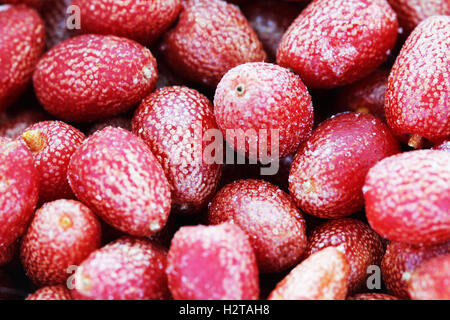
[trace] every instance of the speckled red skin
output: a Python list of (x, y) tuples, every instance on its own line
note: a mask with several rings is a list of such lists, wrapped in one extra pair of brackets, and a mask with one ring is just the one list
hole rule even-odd
[(92, 252), (101, 246), (101, 228), (99, 220), (89, 208), (77, 201), (64, 199), (47, 203), (37, 210), (29, 227), (22, 240), (20, 252), (21, 260), (27, 275), (36, 285), (41, 286), (64, 284), (70, 274), (68, 267), (78, 265)]
[(183, 3), (183, 7), (176, 27), (167, 33), (162, 47), (166, 60), (173, 70), (190, 81), (214, 88), (226, 72), (236, 66), (247, 62), (264, 61), (267, 56), (259, 39), (247, 20), (238, 7), (221, 0), (188, 0)]
[(430, 245), (450, 240), (450, 179), (450, 152), (435, 150), (417, 150), (393, 156), (383, 160), (376, 164), (368, 173), (364, 187), (364, 194), (367, 218), (371, 226), (378, 234), (392, 241), (398, 241), (413, 244), (423, 244)]
[(0, 3), (6, 4), (10, 4), (15, 5), (22, 4), (38, 9), (42, 8), (44, 1), (45, 0), (1, 0)]
[(208, 215), (208, 223), (213, 224), (218, 224), (226, 222), (232, 223), (240, 227), (248, 236), (257, 257), (259, 270), (263, 273), (280, 272), (285, 270), (299, 261), (306, 247), (306, 233), (305, 222), (300, 211), (296, 207), (292, 199), (277, 187), (261, 180), (248, 179), (236, 181), (222, 188), (216, 195), (209, 206)]
[(285, 34), (278, 49), (277, 58), (278, 64), (295, 71), (309, 88), (331, 88), (348, 84), (360, 79), (371, 73), (386, 59), (396, 43), (398, 25), (395, 13), (385, 0), (315, 0), (306, 8), (289, 28)]
[[(135, 113), (132, 122), (132, 132), (142, 138), (147, 144), (162, 166), (170, 185), (172, 198), (172, 206), (177, 212), (188, 213), (196, 212), (206, 205), (216, 190), (221, 174), (222, 166), (216, 163), (208, 164), (203, 157), (205, 149), (211, 141), (202, 141), (208, 130), (218, 129), (214, 116), (212, 104), (206, 97), (195, 90), (185, 87), (166, 87), (156, 91), (148, 96), (141, 104)], [(201, 137), (197, 136), (201, 131)], [(198, 144), (197, 148), (194, 144)]]
[(87, 132), (88, 137), (89, 136), (109, 126), (118, 128), (122, 128), (126, 130), (131, 131), (131, 116), (127, 115), (119, 115), (112, 117), (108, 118), (94, 122)]
[(24, 5), (0, 5), (0, 58), (1, 62), (0, 71), (0, 111), (2, 111), (11, 105), (26, 89), (31, 79), (33, 71), (44, 48), (45, 35), (44, 24), (38, 13), (34, 10)]
[(43, 121), (48, 119), (48, 115), (43, 111), (39, 109), (29, 108), (10, 108), (5, 111), (0, 113), (0, 136), (8, 137), (14, 139), (20, 136), (21, 133), (28, 127), (38, 122)]
[(38, 289), (37, 291), (29, 295), (25, 300), (47, 300), (49, 301), (54, 300), (58, 301), (67, 300), (72, 300), (70, 293), (70, 290), (64, 285), (56, 285), (54, 286), (49, 286)]
[(380, 160), (400, 151), (399, 145), (383, 122), (374, 116), (360, 113), (344, 113), (333, 117), (323, 122), (313, 131), (312, 135), (302, 146), (294, 159), (289, 177), (289, 190), (294, 199), (301, 210), (312, 215), (323, 218), (341, 218), (352, 214), (362, 209), (364, 204), (362, 189), (366, 174), (371, 167)]
[(9, 264), (15, 257), (19, 247), (19, 242), (17, 239), (16, 241), (9, 245), (10, 246), (0, 248), (0, 267)]
[(445, 141), (438, 145), (433, 148), (433, 149), (437, 150), (450, 151), (450, 140), (446, 140), (448, 141)]
[(278, 284), (268, 297), (269, 300), (345, 300), (347, 294), (348, 280), (350, 272), (350, 267), (346, 259), (344, 254), (334, 247), (328, 247), (312, 255), (297, 266)]
[[(45, 1), (43, 8), (40, 13), (45, 23), (46, 39), (46, 48), (50, 49), (61, 42), (70, 38), (76, 35), (76, 30), (69, 30), (67, 27), (67, 19), (69, 18), (69, 14), (67, 12), (68, 8), (71, 4), (72, 0), (52, 0), (50, 1)], [(73, 11), (69, 13), (73, 15)]]
[(358, 294), (347, 298), (347, 300), (400, 300), (399, 298), (388, 294), (380, 293), (361, 293), (363, 294)]
[(408, 292), (408, 281), (416, 268), (424, 262), (434, 257), (442, 255), (450, 252), (450, 241), (439, 244), (430, 246), (418, 246), (397, 242), (390, 242), (388, 245), (381, 265), (382, 269), (383, 280), (386, 286), (391, 293), (401, 298), (407, 299), (411, 298)]
[[(25, 129), (21, 136), (26, 142), (33, 155), (35, 165), (39, 172), (39, 200), (41, 203), (51, 201), (58, 199), (73, 198), (74, 196), (67, 179), (67, 170), (71, 156), (84, 140), (85, 136), (82, 132), (72, 126), (60, 121), (43, 121), (35, 124)], [(36, 150), (30, 141), (25, 138), (31, 132), (39, 136), (44, 141), (42, 147)]]
[(436, 143), (438, 143), (450, 137), (450, 101), (449, 97), (450, 85), (449, 81), (450, 75), (449, 67), (450, 61), (448, 54), (450, 50), (450, 16), (435, 16), (425, 20), (413, 31), (405, 43), (391, 71), (386, 92), (385, 110), (388, 124), (396, 135), (409, 137), (414, 134)]
[[(234, 68), (223, 77), (216, 90), (214, 101), (214, 112), (219, 126), (228, 142), (236, 151), (249, 157), (261, 159), (258, 149), (260, 143), (267, 149), (267, 153), (272, 160), (278, 157), (271, 153), (272, 143), (272, 135), (270, 129), (279, 130), (279, 143), (278, 147), (279, 157), (284, 157), (295, 152), (301, 143), (309, 137), (313, 124), (313, 110), (311, 98), (306, 87), (298, 76), (286, 69), (273, 64), (263, 63), (247, 63)], [(251, 128), (257, 133), (245, 137), (245, 151), (241, 144), (227, 136), (226, 130), (235, 130), (242, 129), (244, 133)], [(267, 129), (267, 143), (261, 142), (262, 136), (261, 129)], [(244, 139), (241, 134), (239, 139)]]
[(123, 237), (92, 253), (80, 266), (75, 273), (75, 288), (71, 293), (73, 298), (77, 300), (161, 300), (170, 298), (165, 271), (167, 260), (167, 250), (148, 240), (130, 237)]
[(400, 26), (402, 27), (405, 34), (407, 35), (422, 21), (431, 16), (436, 15), (450, 15), (450, 2), (447, 0), (388, 0), (389, 3), (394, 10), (397, 14)]
[(247, 236), (241, 229), (234, 225), (226, 223), (216, 226), (196, 226), (182, 227), (175, 235), (172, 241), (168, 256), (168, 266), (166, 272), (168, 276), (169, 288), (175, 300), (254, 300), (259, 298), (258, 268), (255, 255)]
[(380, 69), (375, 71), (363, 79), (340, 89), (335, 101), (336, 111), (339, 112), (350, 111), (354, 112), (369, 113), (374, 115), (386, 122), (384, 107), (385, 95), (389, 73), (389, 69)]
[(157, 70), (156, 61), (150, 51), (143, 46), (131, 40), (114, 36), (92, 35), (82, 35), (64, 41), (47, 52), (39, 62), (33, 77), (33, 81), (36, 94), (43, 107), (51, 114), (63, 120), (78, 122), (98, 120), (119, 114), (128, 110), (137, 104), (154, 89), (157, 78)]
[(351, 269), (349, 277), (349, 294), (361, 290), (365, 286), (367, 277), (371, 274), (367, 272), (369, 266), (374, 265), (380, 265), (384, 252), (384, 247), (380, 237), (367, 225), (358, 220), (346, 218), (342, 219), (328, 221), (315, 228), (308, 237), (308, 245), (305, 254), (305, 258), (324, 248), (331, 246), (341, 248), (347, 259), (350, 265)]
[(137, 236), (150, 236), (159, 231), (166, 223), (170, 210), (170, 194), (169, 185), (162, 168), (153, 154), (143, 141), (125, 129), (108, 127), (90, 136), (75, 152), (70, 161), (68, 172), (69, 183), (77, 198), (88, 206), (105, 221), (114, 227), (129, 234)]
[(149, 45), (155, 42), (173, 23), (177, 17), (181, 9), (181, 0), (129, 0), (125, 1), (107, 0), (72, 0), (72, 5), (77, 5), (80, 9), (80, 14), (82, 18), (81, 29), (82, 33), (113, 35), (129, 38), (139, 42), (145, 45)]
[(38, 198), (38, 187), (39, 181), (37, 169), (34, 166), (33, 157), (23, 142), (17, 141), (13, 141), (8, 143), (0, 143), (0, 249), (10, 245), (19, 237), (24, 233), (34, 211)]

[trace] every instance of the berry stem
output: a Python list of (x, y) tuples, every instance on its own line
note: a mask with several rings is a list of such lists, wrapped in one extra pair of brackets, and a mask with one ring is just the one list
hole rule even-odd
[(29, 130), (22, 134), (22, 138), (32, 153), (36, 153), (41, 151), (45, 148), (46, 144), (46, 141), (44, 137), (36, 130)]

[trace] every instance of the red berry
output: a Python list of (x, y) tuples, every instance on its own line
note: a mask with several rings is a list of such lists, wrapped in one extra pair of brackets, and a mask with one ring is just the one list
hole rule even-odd
[(37, 97), (46, 110), (55, 116), (68, 121), (92, 121), (115, 115), (125, 111), (136, 105), (155, 88), (157, 77), (156, 61), (149, 50), (136, 42), (123, 38), (113, 36), (93, 35), (83, 35), (65, 41), (48, 51), (39, 62), (33, 77), (34, 86)]
[(363, 294), (358, 294), (354, 296), (347, 298), (347, 300), (400, 300), (400, 299), (394, 296), (382, 293), (361, 293)]
[(382, 275), (387, 288), (396, 296), (407, 299), (410, 298), (408, 291), (408, 282), (414, 270), (425, 261), (437, 256), (450, 253), (450, 241), (439, 244), (430, 246), (418, 246), (397, 242), (392, 242), (388, 244), (381, 266), (382, 266)]
[(26, 299), (27, 300), (55, 300), (59, 301), (64, 300), (72, 300), (69, 289), (64, 285), (56, 285), (54, 286), (49, 286), (38, 289), (37, 291), (29, 295)]
[(183, 227), (177, 232), (172, 240), (168, 256), (168, 263), (167, 272), (170, 290), (174, 298), (178, 300), (250, 300), (259, 299), (258, 270), (255, 255), (246, 234), (239, 228), (228, 223), (215, 226), (195, 226)]
[(14, 242), (6, 247), (1, 247), (0, 250), (0, 267), (9, 264), (15, 257), (19, 247), (19, 241), (17, 240)]
[(100, 223), (92, 211), (80, 202), (72, 200), (57, 200), (45, 204), (36, 212), (26, 233), (22, 240), (21, 249), (21, 260), (27, 274), (32, 279), (34, 283), (40, 286), (63, 284), (69, 276), (68, 267), (75, 265), (79, 265), (89, 254), (101, 245), (101, 228)]
[(230, 69), (245, 62), (262, 61), (266, 59), (266, 54), (259, 39), (247, 20), (238, 7), (221, 0), (188, 0), (183, 3), (183, 7), (176, 27), (168, 32), (163, 43), (164, 54), (169, 65), (178, 73), (189, 80), (208, 86), (215, 87), (226, 72)]
[(22, 132), (28, 127), (35, 123), (46, 120), (49, 118), (42, 110), (38, 109), (30, 108), (25, 108), (21, 107), (19, 108), (10, 108), (5, 111), (0, 113), (0, 136), (3, 136), (16, 139), (15, 138), (19, 137)]
[(64, 198), (73, 198), (73, 193), (68, 183), (67, 176), (67, 168), (69, 164), (70, 158), (75, 151), (81, 144), (85, 138), (84, 134), (75, 128), (65, 123), (58, 121), (43, 121), (35, 124), (25, 129), (21, 136), (32, 153), (34, 157), (34, 163), (40, 174), (39, 193), (39, 200), (41, 203)]
[(433, 149), (437, 150), (450, 151), (450, 140), (447, 140), (445, 141), (439, 145), (434, 147)]
[(386, 59), (396, 43), (398, 26), (395, 13), (385, 0), (315, 0), (306, 8), (289, 28), (285, 34), (278, 49), (277, 60), (279, 65), (293, 70), (298, 73), (306, 85), (313, 88), (330, 88), (351, 83), (366, 76), (372, 72)]
[(227, 185), (217, 193), (209, 208), (208, 215), (208, 223), (215, 224), (229, 222), (237, 225), (247, 234), (257, 257), (260, 272), (279, 272), (285, 270), (299, 261), (306, 247), (306, 237), (305, 222), (301, 214), (290, 197), (277, 187), (261, 180), (240, 180)]
[(80, 265), (75, 274), (75, 288), (72, 293), (73, 299), (84, 300), (158, 300), (170, 298), (165, 272), (166, 264), (166, 250), (154, 243), (148, 240), (129, 237), (123, 237), (94, 252)]
[(44, 24), (38, 13), (34, 10), (23, 5), (12, 6), (10, 5), (0, 5), (0, 112), (8, 107), (24, 92), (28, 85), (32, 76), (33, 71), (44, 48), (45, 35)]
[[(216, 91), (214, 101), (214, 112), (219, 126), (228, 142), (237, 151), (253, 159), (257, 158), (261, 160), (267, 154), (268, 158), (273, 159), (286, 156), (296, 151), (301, 143), (309, 137), (313, 124), (313, 109), (310, 96), (307, 89), (298, 76), (285, 69), (273, 64), (261, 63), (248, 63), (232, 69), (221, 79)], [(227, 133), (227, 130), (234, 130), (237, 137), (237, 141)], [(279, 137), (279, 144), (276, 138), (276, 134), (271, 130), (276, 130)], [(273, 151), (279, 153), (274, 155)]]
[(345, 300), (347, 293), (348, 279), (350, 272), (350, 267), (346, 259), (344, 254), (333, 247), (329, 247), (312, 255), (297, 266), (279, 283), (269, 296), (269, 300)]
[(69, 19), (69, 14), (73, 14), (75, 12), (67, 9), (71, 6), (72, 0), (54, 0), (50, 1), (45, 1), (44, 6), (40, 13), (45, 23), (46, 39), (46, 48), (50, 49), (61, 42), (72, 37), (76, 34), (74, 30), (68, 29), (67, 25), (67, 21), (76, 22)]
[(414, 244), (434, 244), (450, 240), (450, 153), (444, 151), (430, 150), (418, 150), (404, 153), (390, 157), (379, 162), (368, 173), (364, 187), (364, 193), (367, 218), (373, 229), (382, 236), (390, 240)]
[(322, 123), (313, 131), (312, 135), (300, 149), (293, 162), (289, 178), (290, 192), (300, 209), (307, 213), (323, 218), (341, 218), (352, 214), (362, 209), (364, 202), (362, 190), (366, 174), (371, 167), (380, 160), (395, 153), (399, 152), (398, 142), (394, 139), (386, 125), (379, 119), (369, 114), (353, 113), (344, 113), (331, 118)]
[(419, 266), (413, 273), (409, 282), (408, 291), (413, 300), (450, 300), (450, 254), (446, 254), (438, 257), (433, 258)]
[(137, 236), (150, 236), (160, 230), (166, 222), (170, 211), (170, 194), (169, 185), (160, 164), (143, 141), (127, 130), (117, 128), (107, 127), (89, 137), (73, 154), (69, 164), (68, 175), (69, 182), (77, 198), (87, 205), (107, 223), (124, 232)]
[(450, 100), (447, 95), (450, 90), (449, 74), (450, 57), (448, 53), (450, 49), (450, 16), (435, 16), (425, 20), (413, 31), (403, 47), (391, 71), (386, 92), (386, 102), (385, 107), (387, 122), (395, 135), (406, 137), (409, 141), (409, 145), (416, 148), (422, 148), (423, 137), (437, 144), (450, 136)]
[(23, 142), (17, 141), (0, 143), (0, 249), (10, 245), (19, 237), (24, 233), (33, 213), (38, 200), (38, 190), (39, 182), (38, 173), (34, 165), (33, 156)]

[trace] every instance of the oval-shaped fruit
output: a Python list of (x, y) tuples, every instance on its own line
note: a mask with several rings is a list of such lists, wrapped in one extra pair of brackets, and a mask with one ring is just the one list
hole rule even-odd
[(89, 137), (75, 152), (71, 158), (68, 170), (69, 183), (77, 198), (88, 206), (106, 222), (116, 228), (131, 235), (142, 236), (150, 236), (159, 231), (166, 223), (170, 210), (170, 194), (169, 185), (160, 164), (143, 141), (125, 129), (108, 127)]
[(238, 152), (247, 155), (250, 159), (271, 160), (286, 156), (296, 151), (301, 143), (309, 137), (313, 124), (313, 109), (311, 99), (307, 89), (299, 77), (288, 70), (273, 64), (263, 63), (247, 63), (234, 68), (223, 77), (216, 90), (214, 101), (214, 112), (219, 126), (229, 144)]
[(137, 104), (155, 88), (157, 77), (157, 70), (156, 61), (148, 49), (134, 41), (120, 37), (99, 35), (82, 35), (65, 41), (56, 46), (46, 53), (39, 62), (33, 77), (34, 86), (37, 97), (45, 109), (54, 116), (69, 121), (92, 121), (116, 115), (129, 109)]
[(28, 276), (39, 286), (63, 284), (70, 275), (68, 268), (75, 265), (79, 265), (90, 253), (100, 247), (101, 241), (101, 228), (100, 223), (92, 211), (80, 202), (72, 200), (57, 200), (45, 204), (37, 210), (21, 244), (21, 261)]
[(0, 5), (0, 106), (0, 111), (2, 111), (11, 105), (26, 89), (30, 81), (36, 65), (43, 51), (45, 43), (45, 30), (44, 23), (36, 11), (24, 5), (10, 6), (12, 5)]
[(302, 211), (323, 218), (339, 218), (347, 216), (362, 209), (364, 202), (362, 190), (365, 177), (369, 169), (380, 160), (400, 151), (398, 143), (393, 137), (386, 125), (380, 120), (372, 115), (359, 113), (344, 113), (333, 117), (323, 122), (313, 131), (312, 135), (302, 146), (294, 159), (289, 177), (289, 189), (297, 204)]
[(382, 274), (384, 282), (389, 291), (396, 296), (405, 299), (410, 299), (408, 291), (408, 282), (414, 270), (425, 261), (437, 256), (450, 253), (450, 241), (448, 241), (443, 243), (430, 246), (423, 246), (411, 245), (399, 242), (390, 242), (387, 247), (381, 265)]
[(363, 294), (358, 294), (351, 297), (348, 297), (347, 300), (400, 300), (400, 299), (394, 296), (382, 293), (361, 293)]
[(434, 16), (423, 21), (411, 34), (403, 46), (391, 71), (386, 92), (385, 112), (388, 124), (396, 135), (409, 138), (409, 145), (416, 148), (422, 148), (423, 138), (430, 140), (434, 143), (438, 143), (450, 137), (450, 76), (449, 72), (450, 58), (449, 54), (450, 48), (450, 16)]
[(38, 170), (40, 175), (39, 184), (39, 199), (40, 203), (51, 201), (58, 199), (73, 198), (73, 193), (68, 183), (67, 176), (67, 170), (71, 156), (84, 140), (85, 136), (82, 132), (72, 126), (60, 121), (43, 121), (26, 128), (20, 137), (24, 140), (34, 157), (35, 165)]
[(391, 9), (386, 0), (315, 0), (307, 7), (287, 30), (278, 48), (277, 61), (279, 65), (294, 70), (309, 88), (331, 88), (351, 83), (366, 76), (372, 72), (386, 59), (396, 43), (398, 25), (395, 12)]
[(15, 140), (10, 142), (0, 143), (0, 249), (10, 245), (19, 237), (24, 233), (33, 213), (38, 200), (39, 177), (37, 170), (34, 166), (33, 156), (23, 142)]
[(239, 227), (226, 223), (216, 226), (196, 226), (182, 227), (173, 237), (168, 256), (168, 266), (166, 271), (168, 276), (169, 287), (173, 297), (178, 300), (253, 300), (259, 298), (258, 268), (255, 255), (247, 236)]
[(332, 246), (340, 248), (345, 255), (351, 268), (349, 279), (349, 293), (362, 289), (366, 283), (367, 277), (371, 275), (369, 268), (372, 266), (379, 266), (383, 257), (384, 251), (384, 247), (381, 238), (366, 224), (358, 220), (346, 218), (342, 219), (328, 221), (315, 228), (308, 237), (308, 244), (305, 256), (307, 257), (324, 248)]
[(221, 0), (186, 0), (184, 4), (176, 27), (167, 33), (162, 48), (167, 61), (172, 69), (188, 80), (208, 86), (215, 87), (226, 72), (233, 67), (247, 62), (262, 61), (267, 58), (260, 41), (247, 20), (238, 7)]
[(328, 247), (312, 255), (297, 266), (279, 283), (269, 296), (269, 300), (344, 300), (347, 294), (348, 280), (350, 272), (350, 267), (346, 259), (344, 254), (334, 247)]
[[(137, 110), (132, 121), (132, 128), (134, 133), (145, 141), (161, 164), (171, 187), (172, 204), (176, 211), (186, 213), (198, 211), (207, 204), (217, 187), (220, 178), (222, 166), (218, 163), (208, 161), (204, 156), (209, 143), (218, 143), (204, 140), (206, 135), (214, 130), (219, 131), (214, 117), (212, 104), (207, 98), (195, 90), (184, 87), (167, 87), (158, 90), (147, 97)], [(222, 139), (218, 142), (222, 145)]]
[(367, 218), (372, 228), (383, 237), (393, 241), (398, 241), (413, 244), (434, 244), (450, 240), (450, 152), (435, 150), (417, 150), (396, 155), (385, 159), (376, 164), (368, 173), (363, 190), (365, 201)]
[(167, 252), (164, 248), (148, 240), (129, 237), (123, 237), (93, 252), (80, 266), (74, 274), (75, 288), (72, 293), (73, 298), (79, 300), (156, 300), (169, 299), (170, 295), (167, 284), (167, 277), (165, 273)]
[(216, 195), (209, 206), (208, 215), (208, 223), (215, 224), (229, 222), (239, 226), (248, 236), (257, 257), (259, 270), (264, 273), (273, 272), (279, 272), (287, 269), (299, 261), (306, 247), (306, 235), (305, 222), (300, 212), (291, 198), (277, 187), (265, 181), (248, 179), (236, 181), (222, 188)]
[(33, 108), (23, 107), (18, 107), (10, 108), (5, 111), (0, 113), (0, 136), (8, 137), (14, 139), (20, 136), (26, 128), (38, 122), (43, 121), (48, 119), (48, 115), (42, 110)]
[(49, 286), (38, 289), (37, 291), (29, 295), (25, 300), (54, 300), (58, 301), (67, 300), (72, 300), (70, 292), (68, 288), (64, 285), (56, 285), (54, 286)]

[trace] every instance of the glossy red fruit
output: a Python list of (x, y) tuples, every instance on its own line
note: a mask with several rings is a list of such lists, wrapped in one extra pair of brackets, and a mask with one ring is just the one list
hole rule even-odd
[(388, 245), (381, 265), (383, 278), (386, 286), (391, 293), (401, 298), (408, 299), (410, 298), (408, 291), (408, 282), (414, 270), (424, 262), (434, 257), (442, 255), (450, 252), (450, 241), (439, 244), (430, 246), (418, 246), (397, 242), (390, 242)]
[(413, 300), (450, 300), (450, 254), (446, 254), (441, 256), (435, 257), (425, 262), (414, 271), (408, 285), (408, 291)]
[(398, 26), (396, 15), (385, 0), (315, 0), (306, 8), (289, 28), (285, 34), (278, 49), (277, 60), (279, 65), (294, 70), (309, 88), (331, 88), (351, 83), (366, 76), (372, 72), (386, 59), (396, 43)]
[(44, 0), (1, 0), (0, 2), (6, 4), (14, 4), (12, 5), (23, 4), (32, 7), (36, 9), (40, 9), (42, 6), (44, 2)]
[(224, 74), (233, 67), (247, 62), (262, 61), (267, 58), (260, 41), (247, 20), (238, 7), (221, 0), (188, 0), (183, 3), (183, 7), (176, 27), (169, 31), (166, 36), (162, 48), (168, 64), (180, 75), (191, 81), (212, 87), (216, 86)]
[(60, 284), (64, 284), (70, 274), (69, 267), (78, 265), (93, 251), (100, 247), (101, 241), (101, 228), (100, 223), (92, 211), (80, 202), (72, 200), (57, 200), (45, 204), (36, 212), (30, 225), (21, 243), (21, 261), (29, 278), (39, 286), (44, 286)]
[[(307, 89), (299, 77), (288, 70), (273, 64), (263, 63), (247, 63), (232, 69), (221, 80), (216, 90), (214, 101), (214, 112), (219, 126), (228, 142), (237, 151), (252, 159), (271, 160), (286, 156), (296, 151), (301, 143), (309, 137), (313, 124), (313, 109), (311, 99)], [(236, 138), (226, 130), (234, 132)]]
[(436, 145), (433, 149), (437, 150), (450, 151), (450, 140), (447, 140), (443, 142), (437, 146)]
[(61, 42), (70, 38), (76, 35), (76, 29), (69, 29), (67, 23), (67, 22), (71, 22), (70, 27), (72, 28), (71, 24), (76, 22), (76, 20), (69, 18), (77, 11), (69, 10), (70, 5), (71, 7), (72, 0), (53, 0), (51, 1), (45, 1), (43, 8), (40, 13), (45, 23), (46, 39), (46, 48), (50, 49)]
[(363, 294), (358, 294), (351, 297), (348, 297), (347, 300), (400, 300), (400, 299), (394, 296), (388, 294), (380, 293), (361, 293)]
[(300, 211), (296, 207), (292, 199), (277, 187), (265, 181), (248, 179), (236, 181), (226, 186), (218, 192), (210, 204), (208, 212), (208, 222), (212, 224), (218, 224), (226, 222), (232, 223), (238, 226), (247, 234), (255, 252), (260, 272), (267, 273), (284, 271), (299, 261), (306, 247), (307, 240), (306, 235), (305, 222)]
[(449, 75), (450, 56), (447, 54), (450, 50), (450, 16), (435, 16), (425, 20), (413, 31), (402, 48), (392, 69), (389, 78), (386, 94), (385, 110), (388, 124), (395, 135), (406, 137), (410, 146), (421, 149), (424, 137), (434, 143), (438, 143), (450, 137), (450, 103), (449, 94), (450, 90)]
[(10, 5), (0, 5), (0, 111), (2, 111), (11, 105), (26, 89), (31, 79), (33, 71), (44, 48), (45, 35), (44, 24), (38, 13), (34, 10), (23, 5), (12, 6)]
[(45, 114), (42, 110), (38, 109), (23, 107), (14, 107), (0, 113), (0, 136), (8, 137), (14, 139), (20, 136), (26, 128), (38, 122), (43, 121), (48, 119), (48, 115)]
[(156, 60), (148, 49), (134, 41), (113, 36), (93, 35), (83, 35), (65, 41), (48, 51), (39, 62), (33, 77), (34, 86), (37, 97), (45, 109), (54, 116), (69, 121), (92, 121), (109, 117), (126, 111), (137, 104), (154, 89), (157, 78)]
[(305, 255), (307, 257), (324, 248), (332, 246), (340, 249), (344, 253), (351, 268), (349, 279), (349, 293), (363, 289), (366, 284), (366, 279), (372, 273), (368, 272), (370, 266), (379, 266), (383, 257), (384, 251), (384, 247), (380, 237), (364, 223), (358, 220), (346, 218), (344, 219), (332, 220), (324, 223), (314, 229), (308, 237), (308, 244)]
[(80, 14), (82, 18), (81, 29), (82, 33), (113, 35), (129, 38), (139, 42), (145, 45), (149, 45), (155, 42), (173, 23), (177, 17), (181, 9), (181, 0), (132, 0), (126, 1), (104, 0), (72, 0), (72, 4), (80, 7)]
[(167, 272), (170, 290), (174, 298), (178, 300), (250, 300), (259, 299), (258, 268), (253, 250), (246, 234), (236, 226), (227, 223), (216, 226), (195, 226), (183, 227), (177, 232), (172, 240), (168, 256), (168, 263)]
[(84, 300), (158, 300), (170, 298), (165, 271), (166, 265), (166, 250), (158, 245), (148, 240), (129, 237), (123, 237), (92, 253), (80, 266), (77, 270), (74, 277), (75, 283), (75, 288), (72, 292), (73, 299)]
[(19, 247), (19, 240), (16, 240), (16, 241), (9, 245), (10, 246), (2, 247), (0, 249), (0, 267), (9, 264), (15, 257)]
[(133, 117), (132, 124), (133, 133), (142, 138), (150, 148), (161, 164), (170, 185), (172, 197), (172, 205), (176, 211), (185, 213), (196, 212), (206, 205), (216, 190), (221, 175), (222, 165), (205, 158), (207, 150), (209, 144), (216, 143), (222, 144), (222, 139), (218, 141), (206, 141), (205, 137), (212, 130), (219, 131), (215, 119), (211, 102), (204, 96), (195, 90), (184, 87), (167, 87), (158, 90), (150, 95), (143, 101)]
[(334, 247), (329, 247), (312, 255), (297, 266), (279, 283), (269, 296), (269, 300), (344, 300), (347, 294), (348, 280), (350, 272), (350, 267), (346, 259), (344, 254)]
[(35, 165), (38, 170), (40, 175), (39, 184), (39, 200), (41, 203), (65, 198), (73, 198), (73, 193), (68, 183), (67, 176), (67, 169), (69, 164), (70, 158), (77, 148), (81, 145), (85, 138), (84, 134), (80, 131), (72, 126), (60, 121), (43, 121), (26, 128), (20, 137), (26, 144), (33, 155)]
[(392, 241), (398, 241), (413, 244), (425, 244), (430, 245), (450, 240), (450, 153), (436, 150), (419, 150), (404, 153), (390, 157), (379, 162), (368, 172), (364, 188), (364, 194), (367, 218), (371, 226), (378, 234)]
[(352, 214), (362, 209), (364, 204), (362, 189), (365, 177), (369, 169), (380, 160), (400, 151), (398, 143), (393, 137), (386, 125), (379, 119), (369, 114), (353, 113), (344, 113), (333, 117), (323, 122), (313, 131), (312, 135), (302, 146), (294, 159), (289, 178), (289, 190), (301, 210), (312, 215), (323, 218), (341, 218)]
[(111, 127), (120, 128), (130, 131), (131, 131), (131, 117), (127, 115), (119, 115), (112, 117), (108, 118), (94, 122), (87, 132), (88, 137), (89, 136), (109, 126)]
[(24, 233), (33, 213), (38, 200), (38, 196), (39, 178), (37, 170), (34, 166), (33, 156), (23, 142), (17, 141), (10, 142), (0, 143), (0, 249), (8, 246)]
[(37, 291), (29, 295), (26, 299), (27, 300), (54, 300), (58, 301), (67, 300), (72, 300), (69, 289), (64, 285), (56, 285), (54, 286), (49, 286), (38, 289)]
[(68, 172), (69, 184), (77, 197), (110, 225), (126, 233), (138, 236), (150, 236), (160, 230), (166, 222), (170, 211), (170, 194), (169, 185), (160, 164), (143, 141), (127, 130), (117, 128), (107, 127), (89, 137), (75, 152), (70, 161)]

